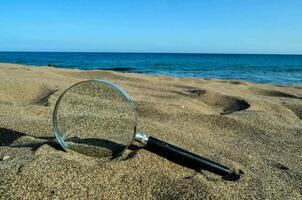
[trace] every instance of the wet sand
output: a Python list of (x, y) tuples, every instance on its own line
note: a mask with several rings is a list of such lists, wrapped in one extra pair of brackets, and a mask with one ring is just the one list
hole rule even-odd
[[(181, 78), (101, 71), (66, 70), (48, 67), (34, 67), (11, 64), (0, 64), (0, 199), (203, 199), (302, 199), (302, 87), (269, 85), (227, 80), (212, 79), (208, 80), (191, 78)], [(120, 158), (104, 163), (102, 159), (92, 157), (72, 151), (65, 152), (53, 141), (52, 124), (52, 112), (56, 101), (65, 88), (79, 81), (96, 78), (112, 81), (127, 91), (136, 104), (139, 121), (139, 130), (221, 163), (243, 173), (240, 181), (228, 181), (217, 175), (203, 170), (197, 171), (181, 166), (140, 148), (131, 148)]]

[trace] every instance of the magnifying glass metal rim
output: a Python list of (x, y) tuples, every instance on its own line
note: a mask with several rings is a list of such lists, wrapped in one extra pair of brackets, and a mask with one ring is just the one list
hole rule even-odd
[(123, 153), (133, 142), (138, 136), (140, 139), (137, 140), (144, 140), (144, 134), (141, 138), (140, 136), (142, 134), (137, 134), (137, 130), (136, 132), (138, 122), (137, 121), (137, 117), (135, 105), (133, 101), (129, 95), (121, 88), (115, 84), (109, 81), (97, 79), (93, 79), (91, 80), (85, 80), (72, 85), (65, 90), (60, 96), (57, 101), (54, 108), (53, 115), (53, 121), (52, 126), (53, 124), (53, 131), (56, 138), (59, 143), (64, 150), (67, 151), (68, 147), (68, 145), (65, 141), (59, 129), (58, 130), (57, 114), (60, 103), (65, 94), (73, 87), (86, 82), (91, 82), (95, 81), (96, 82), (105, 84), (112, 87), (122, 94), (126, 99), (129, 105), (134, 112), (134, 122), (133, 126), (134, 129), (133, 136), (129, 144), (125, 145), (125, 148), (118, 155), (114, 156), (117, 157)]

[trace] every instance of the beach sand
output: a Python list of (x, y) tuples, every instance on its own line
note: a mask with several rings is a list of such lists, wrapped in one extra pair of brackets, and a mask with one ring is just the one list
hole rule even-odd
[[(302, 199), (302, 87), (269, 85), (214, 79), (179, 78), (164, 76), (133, 74), (104, 71), (92, 71), (66, 70), (48, 67), (34, 67), (11, 64), (0, 64), (0, 199)], [(243, 173), (239, 181), (228, 181), (215, 174), (203, 170), (197, 171), (181, 166), (141, 148), (128, 149), (121, 158), (104, 163), (101, 159), (84, 155), (73, 151), (63, 152), (53, 140), (52, 125), (52, 112), (56, 101), (64, 89), (78, 81), (96, 78), (112, 81), (127, 91), (136, 104), (139, 121), (139, 130), (178, 146), (221, 163)]]

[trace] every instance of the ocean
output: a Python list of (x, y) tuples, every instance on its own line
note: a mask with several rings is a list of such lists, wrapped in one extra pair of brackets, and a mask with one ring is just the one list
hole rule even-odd
[(0, 62), (5, 63), (10, 63), (25, 64), (39, 66), (51, 65), (60, 68), (75, 68), (85, 70), (111, 70), (123, 72), (128, 72), (148, 74), (159, 74), (182, 77), (215, 78), (233, 80), (241, 80), (259, 83), (281, 84), (292, 85), (302, 85), (302, 55), (281, 55), (237, 54), (191, 54), (169, 53), (101, 53), (59, 52), (0, 52)]

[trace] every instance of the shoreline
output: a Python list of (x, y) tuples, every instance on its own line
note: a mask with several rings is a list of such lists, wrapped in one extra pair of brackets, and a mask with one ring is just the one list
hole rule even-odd
[[(66, 68), (50, 64), (48, 65), (43, 66), (37, 65), (30, 65), (26, 64), (10, 63), (0, 62), (1, 65), (17, 65), (23, 67), (44, 68), (51, 68), (61, 70), (65, 70), (69, 71), (72, 70), (79, 71), (104, 72), (108, 71), (109, 72), (113, 72), (129, 74), (134, 74), (146, 76), (166, 77), (177, 78), (188, 79), (209, 80), (213, 80), (231, 82), (239, 82), (253, 84), (268, 85), (280, 87), (291, 87), (299, 89), (302, 88), (302, 83), (300, 84), (294, 84), (296, 83), (290, 84), (270, 83), (260, 83), (246, 80), (236, 79), (228, 79), (214, 78), (216, 77), (210, 78), (206, 78), (198, 77), (169, 75), (163, 74), (144, 73), (142, 72), (130, 72), (123, 70), (114, 70), (114, 68), (106, 69), (90, 69), (70, 68)], [(119, 69), (121, 68), (116, 68)]]

